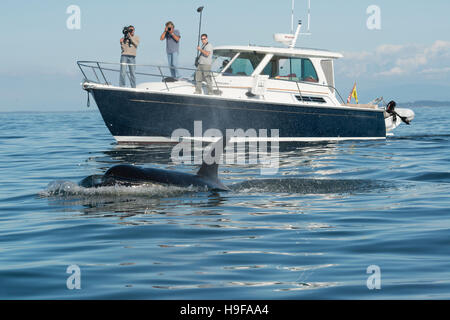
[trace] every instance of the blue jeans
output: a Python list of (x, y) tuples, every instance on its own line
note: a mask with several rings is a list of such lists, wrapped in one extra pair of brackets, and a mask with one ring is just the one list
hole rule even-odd
[(171, 75), (173, 78), (177, 78), (177, 72), (176, 68), (178, 64), (178, 52), (174, 52), (172, 53), (167, 53), (168, 62), (170, 69)]
[(132, 88), (136, 88), (135, 71), (136, 68), (135, 63), (135, 56), (123, 55), (121, 57), (120, 73), (120, 77), (119, 82), (120, 87), (124, 87), (126, 82), (126, 75), (127, 71), (126, 70), (127, 64), (128, 64), (130, 84)]

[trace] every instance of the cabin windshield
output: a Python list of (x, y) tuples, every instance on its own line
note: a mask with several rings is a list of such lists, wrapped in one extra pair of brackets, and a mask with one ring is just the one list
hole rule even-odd
[(224, 75), (225, 74), (229, 73), (229, 69), (228, 71), (227, 68), (230, 62), (238, 53), (237, 53), (233, 51), (226, 50), (222, 50), (219, 52), (214, 51), (213, 58), (213, 62), (211, 67), (211, 71), (219, 73), (224, 72)]
[[(233, 52), (222, 51), (215, 56), (215, 60), (212, 67), (212, 71), (221, 72), (225, 76), (251, 76), (254, 71), (264, 58), (265, 54), (253, 52), (241, 52), (239, 53)], [(230, 66), (231, 59), (233, 60)]]
[(317, 73), (310, 59), (304, 58), (288, 57), (274, 56), (270, 61), (265, 67), (261, 73), (261, 74), (270, 76), (270, 78), (280, 80), (297, 81), (318, 82), (318, 78)]
[(245, 52), (240, 54), (238, 58), (233, 62), (231, 66), (232, 70), (231, 73), (235, 75), (246, 76), (251, 76), (256, 67), (260, 64), (265, 55), (264, 54), (260, 54), (253, 52)]

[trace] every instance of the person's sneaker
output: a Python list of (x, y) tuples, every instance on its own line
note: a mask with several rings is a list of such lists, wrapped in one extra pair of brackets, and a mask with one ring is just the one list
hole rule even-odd
[(202, 92), (200, 91), (195, 91), (194, 94), (202, 94)]

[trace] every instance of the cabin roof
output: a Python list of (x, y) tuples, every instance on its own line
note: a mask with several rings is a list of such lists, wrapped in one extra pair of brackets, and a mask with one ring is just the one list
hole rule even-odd
[(336, 59), (344, 57), (341, 53), (333, 52), (325, 50), (314, 49), (304, 48), (285, 48), (275, 47), (253, 46), (218, 46), (214, 48), (215, 53), (222, 51), (247, 52), (251, 52), (256, 51), (256, 52), (266, 54), (271, 53), (276, 55), (291, 56), (302, 57), (325, 58), (329, 58)]

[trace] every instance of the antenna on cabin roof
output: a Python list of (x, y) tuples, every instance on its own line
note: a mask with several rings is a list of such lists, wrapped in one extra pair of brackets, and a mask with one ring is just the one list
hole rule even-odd
[(308, 26), (307, 30), (309, 34), (311, 34), (310, 31), (310, 26), (311, 10), (311, 0), (308, 0)]
[(297, 28), (294, 35), (294, 16), (295, 4), (295, 0), (292, 0), (291, 13), (291, 33), (289, 34), (282, 34), (280, 33), (274, 34), (274, 40), (278, 42), (282, 43), (286, 45), (290, 48), (294, 48), (298, 37), (300, 35), (311, 35), (310, 31), (311, 7), (311, 0), (308, 0), (308, 14), (307, 33), (300, 33), (301, 28), (302, 24), (302, 22), (300, 19), (298, 22)]
[(295, 4), (295, 0), (292, 0), (291, 19), (291, 34), (295, 33), (294, 32), (294, 14)]

